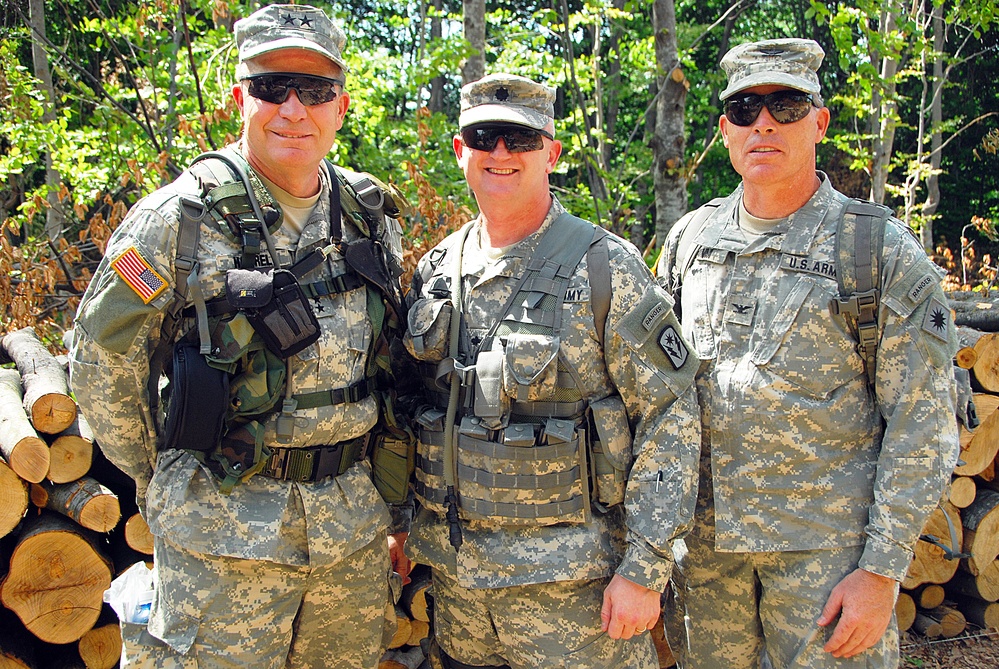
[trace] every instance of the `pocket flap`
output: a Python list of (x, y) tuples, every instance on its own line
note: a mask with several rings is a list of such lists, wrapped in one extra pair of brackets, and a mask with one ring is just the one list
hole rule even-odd
[(620, 396), (612, 395), (590, 404), (590, 409), (598, 440), (606, 459), (617, 469), (626, 471), (630, 468), (632, 461), (632, 455), (631, 448), (633, 439), (625, 405)]
[(263, 307), (270, 302), (273, 294), (273, 274), (255, 270), (229, 269), (226, 274), (226, 294), (227, 300), (231, 306), (237, 309), (254, 309)]
[(415, 302), (409, 311), (407, 316), (409, 333), (415, 337), (424, 335), (432, 328), (440, 316), (441, 311), (446, 307), (452, 307), (449, 299), (431, 299), (421, 298)]
[(506, 365), (514, 381), (523, 386), (529, 386), (550, 366), (557, 356), (559, 349), (559, 338), (546, 335), (536, 335), (517, 333), (507, 336), (505, 347), (505, 357)]

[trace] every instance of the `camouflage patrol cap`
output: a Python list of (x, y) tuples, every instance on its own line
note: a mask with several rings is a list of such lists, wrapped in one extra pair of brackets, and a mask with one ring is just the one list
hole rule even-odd
[(276, 4), (267, 6), (236, 22), (234, 28), (240, 63), (244, 62), (265, 53), (282, 49), (294, 48), (310, 50), (325, 56), (346, 72), (348, 68), (342, 58), (342, 53), (346, 40), (345, 34), (321, 9), (307, 5)]
[(719, 97), (724, 100), (738, 92), (752, 87), (771, 84), (785, 86), (817, 95), (821, 89), (817, 73), (824, 56), (822, 48), (813, 39), (787, 38), (761, 41), (739, 45), (731, 49), (723, 58), (720, 64), (728, 76), (728, 85)]
[(506, 73), (496, 73), (465, 85), (461, 90), (461, 111), (458, 125), (462, 128), (475, 124), (493, 122), (507, 122), (530, 127), (536, 129), (542, 129), (554, 119), (555, 89), (520, 76)]

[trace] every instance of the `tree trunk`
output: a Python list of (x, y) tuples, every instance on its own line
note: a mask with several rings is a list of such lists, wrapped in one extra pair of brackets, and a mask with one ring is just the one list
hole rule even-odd
[(38, 638), (49, 643), (62, 644), (78, 641), (95, 623), (101, 612), (104, 592), (111, 583), (111, 564), (98, 548), (100, 542), (95, 535), (57, 514), (43, 511), (22, 531), (10, 561), (9, 572), (0, 586), (0, 599), (5, 606), (15, 612), (29, 630)]
[(940, 200), (939, 175), (941, 160), (942, 130), (942, 95), (944, 83), (944, 70), (943, 61), (946, 44), (946, 28), (941, 8), (933, 6), (933, 28), (935, 57), (933, 63), (932, 97), (930, 105), (931, 127), (930, 152), (930, 170), (927, 180), (927, 194), (922, 208), (923, 224), (920, 230), (920, 240), (925, 250), (930, 253), (934, 248), (933, 233), (933, 218), (936, 213)]
[(107, 533), (116, 526), (121, 516), (118, 500), (113, 492), (91, 477), (84, 477), (74, 482), (62, 484), (42, 483), (33, 485), (31, 491), (32, 502), (40, 508), (46, 508), (64, 515), (75, 521), (85, 528), (101, 533)]
[(2, 346), (17, 367), (21, 377), (24, 408), (36, 430), (48, 434), (57, 434), (70, 427), (76, 418), (77, 407), (69, 392), (68, 377), (63, 366), (38, 338), (32, 326), (8, 333), (2, 338)]
[(48, 471), (50, 454), (48, 445), (40, 438), (32, 427), (22, 406), (21, 375), (16, 369), (0, 368), (0, 451), (13, 471), (19, 476), (29, 482), (36, 483), (44, 479)]
[(54, 438), (50, 446), (50, 464), (47, 478), (53, 483), (66, 483), (79, 479), (89, 471), (93, 460), (94, 440), (93, 433), (82, 414), (78, 414), (75, 423)]
[[(871, 62), (879, 68), (881, 89), (875, 88), (872, 98), (872, 111), (871, 122), (874, 141), (872, 148), (872, 187), (871, 198), (874, 202), (883, 203), (885, 197), (896, 124), (896, 88), (895, 77), (900, 62), (889, 54), (871, 53)], [(889, 36), (896, 30), (896, 13), (898, 9), (893, 2), (888, 2), (883, 7), (879, 24), (879, 32), (885, 39), (885, 43), (889, 43)]]
[[(430, 87), (430, 96), (428, 104), (429, 110), (433, 113), (441, 113), (444, 111), (443, 106), (443, 99), (445, 80), (444, 75), (438, 75), (431, 80)], [(442, 36), (442, 22), (439, 16), (442, 5), (442, 0), (433, 0), (433, 6), (436, 11), (434, 16), (431, 20), (431, 40), (439, 40)]]
[(485, 74), (485, 43), (486, 21), (485, 0), (463, 0), (463, 22), (465, 39), (472, 50), (462, 66), (462, 85), (481, 79)]
[(685, 160), (684, 109), (689, 83), (679, 66), (677, 51), (675, 6), (673, 0), (654, 0), (653, 5), (653, 21), (657, 70), (660, 89), (656, 107), (655, 131), (652, 143), (656, 215), (656, 238), (660, 242), (665, 240), (671, 227), (687, 210), (687, 181)]
[[(52, 123), (56, 120), (55, 109), (56, 98), (44, 43), (47, 33), (44, 9), (44, 0), (29, 0), (28, 5), (30, 20), (33, 67), (35, 76), (41, 83), (41, 88), (45, 98), (43, 115), (42, 119), (44, 123)], [(47, 203), (45, 232), (51, 241), (62, 237), (65, 219), (59, 197), (61, 186), (61, 176), (53, 166), (52, 154), (54, 149), (50, 146), (45, 157), (47, 196)]]

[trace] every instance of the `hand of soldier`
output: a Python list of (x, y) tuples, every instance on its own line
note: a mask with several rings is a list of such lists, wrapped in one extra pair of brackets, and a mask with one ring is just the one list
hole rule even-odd
[(408, 537), (408, 532), (401, 532), (393, 534), (389, 534), (387, 538), (390, 557), (393, 570), (402, 577), (402, 584), (404, 585), (410, 582), (409, 574), (412, 569), (412, 564), (405, 552), (405, 543)]
[(823, 648), (837, 658), (849, 658), (871, 648), (885, 633), (890, 623), (895, 601), (895, 580), (857, 568), (834, 587), (818, 621), (819, 626), (829, 625), (839, 613), (839, 620), (831, 637)]
[(619, 575), (614, 575), (604, 592), (601, 614), (602, 628), (613, 639), (629, 639), (654, 627), (660, 615), (660, 593), (637, 584)]

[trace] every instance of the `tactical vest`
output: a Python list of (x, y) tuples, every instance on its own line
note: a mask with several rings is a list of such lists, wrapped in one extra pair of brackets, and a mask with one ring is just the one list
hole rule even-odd
[[(210, 386), (229, 401), (221, 420), (215, 405), (184, 399), (183, 410), (168, 406), (162, 448), (203, 446), (200, 456), (223, 479), (223, 491), (258, 472), (302, 481), (342, 472), (365, 453), (366, 439), (325, 450), (284, 449), (284, 454), (262, 443), (263, 423), (278, 410), (278, 439), (292, 437), (295, 410), (360, 401), (388, 386), (378, 378), (389, 372), (386, 330), (397, 329), (403, 312), (396, 281), (401, 272), (391, 255), (380, 248), (382, 215), (399, 216), (394, 201), (368, 176), (348, 172), (346, 177), (327, 162), (330, 186), (331, 238), (312, 248), (299, 249), (297, 263), (280, 256), (269, 237), (281, 223), (277, 204), (237, 151), (228, 150), (200, 155), (189, 169), (201, 186), (201, 198), (183, 196), (177, 246), (175, 295), (166, 312), (150, 378), (151, 390), (171, 348), (175, 359), (167, 375), (187, 374)], [(307, 283), (290, 282), (303, 293), (304, 308), (313, 319), (307, 300), (366, 287), (373, 333), (365, 379), (348, 387), (301, 394), (287, 393), (285, 361), (289, 351), (276, 355), (272, 346), (261, 337), (259, 324), (251, 324), (231, 294), (204, 300), (197, 278), (197, 239), (202, 225), (211, 225), (242, 249), (233, 266), (252, 279), (263, 275), (259, 270), (277, 268), (300, 279), (320, 265), (331, 248), (336, 247), (346, 259), (346, 272)], [(338, 211), (366, 237), (346, 244)], [(175, 347), (170, 346), (184, 317), (195, 319), (197, 326)], [(241, 290), (252, 298), (258, 287)], [(280, 291), (276, 284), (265, 289)]]
[[(453, 296), (444, 276), (459, 276), (460, 252), (469, 227), (455, 235), (431, 265), (430, 284), (410, 309), (404, 344), (426, 368), (432, 407), (418, 416), (419, 440), (414, 490), (421, 503), (439, 513), (449, 515), (449, 487), (454, 487), (461, 517), (521, 526), (587, 522), (593, 501), (599, 510), (623, 500), (625, 473), (610, 466), (599, 435), (609, 420), (626, 423), (623, 434), (629, 434), (623, 402), (617, 395), (592, 403), (582, 392), (577, 372), (560, 353), (561, 338), (568, 325), (562, 320), (566, 288), (584, 254), (588, 256), (591, 298), (598, 334), (601, 339), (611, 294), (605, 230), (564, 213), (547, 230), (489, 331), (474, 346), (463, 328), (459, 328), (459, 344), (452, 347)], [(450, 430), (448, 379), (459, 385)], [(449, 464), (447, 435), (451, 435), (453, 463)]]

